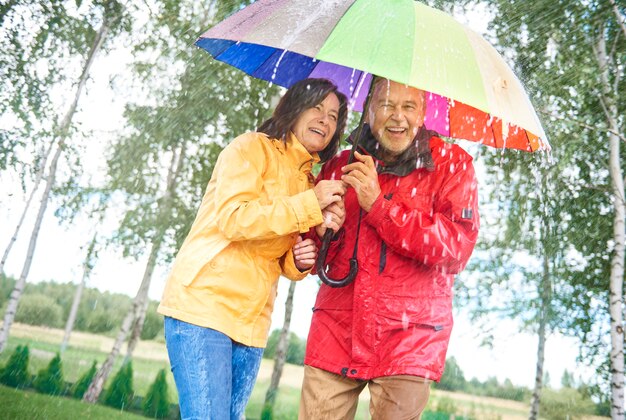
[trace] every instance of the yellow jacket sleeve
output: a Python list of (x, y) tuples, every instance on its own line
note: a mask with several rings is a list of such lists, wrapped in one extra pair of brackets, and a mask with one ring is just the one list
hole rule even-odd
[(268, 140), (257, 136), (239, 137), (222, 152), (215, 168), (215, 200), (218, 228), (227, 239), (231, 241), (274, 238), (296, 232), (304, 233), (311, 227), (322, 222), (321, 210), (313, 191), (309, 189), (289, 196), (286, 192), (288, 188), (281, 185), (275, 186), (274, 191), (282, 191), (272, 197), (268, 193), (271, 189), (271, 184), (294, 182), (288, 179), (264, 179), (263, 174), (272, 159), (285, 159), (286, 164), (289, 163), (286, 157), (280, 154)]
[(311, 269), (304, 271), (300, 271), (295, 265), (294, 255), (293, 252), (293, 248), (290, 248), (288, 252), (280, 258), (280, 264), (283, 275), (289, 279), (296, 281), (301, 280), (307, 276), (310, 273)]

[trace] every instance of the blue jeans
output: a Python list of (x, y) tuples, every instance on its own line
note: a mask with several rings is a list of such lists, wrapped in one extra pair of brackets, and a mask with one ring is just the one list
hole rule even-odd
[(233, 341), (228, 336), (215, 330), (190, 324), (170, 317), (165, 317), (164, 327), (167, 348), (171, 366), (179, 396), (179, 406), (182, 419), (207, 420), (240, 420), (244, 415), (245, 409), (257, 376), (263, 352), (262, 348), (249, 347)]

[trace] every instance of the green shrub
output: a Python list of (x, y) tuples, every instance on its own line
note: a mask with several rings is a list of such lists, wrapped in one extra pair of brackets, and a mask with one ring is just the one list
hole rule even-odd
[(92, 365), (90, 369), (82, 375), (76, 383), (72, 387), (70, 392), (73, 398), (82, 399), (89, 386), (95, 375), (97, 370), (96, 365), (96, 361), (94, 360)]
[(27, 324), (54, 327), (61, 327), (63, 310), (53, 299), (48, 296), (41, 294), (24, 294), (20, 300), (15, 317), (15, 321)]
[(142, 408), (145, 415), (149, 417), (158, 418), (163, 418), (168, 417), (170, 405), (168, 398), (168, 390), (165, 369), (161, 369), (158, 373), (155, 380), (150, 387), (144, 400)]
[(99, 334), (108, 332), (112, 330), (116, 325), (112, 316), (110, 312), (102, 308), (98, 308), (91, 312), (87, 317), (86, 326), (88, 331), (92, 333)]
[(456, 413), (457, 409), (456, 403), (455, 403), (453, 399), (446, 397), (441, 397), (437, 402), (437, 407), (436, 411), (439, 412), (445, 413), (449, 415), (452, 415)]
[(595, 406), (591, 399), (584, 397), (579, 391), (569, 388), (563, 388), (557, 391), (550, 389), (543, 389), (541, 394), (540, 415), (541, 417), (549, 420), (564, 419), (568, 418), (573, 420), (582, 418), (586, 416), (594, 414)]
[(47, 367), (39, 371), (34, 381), (34, 387), (38, 392), (51, 395), (63, 395), (65, 392), (65, 383), (63, 377), (61, 356), (57, 353), (55, 357), (50, 362)]
[(122, 410), (130, 405), (132, 401), (134, 392), (133, 389), (133, 378), (132, 362), (128, 362), (122, 366), (113, 379), (112, 382), (106, 392), (104, 399), (105, 404)]
[(451, 391), (464, 391), (466, 387), (466, 380), (462, 371), (454, 357), (451, 357), (446, 360), (445, 368), (443, 374), (439, 383), (435, 383), (434, 388)]
[(14, 352), (13, 352), (4, 368), (0, 372), (0, 383), (16, 388), (24, 388), (29, 385), (30, 379), (28, 372), (29, 356), (29, 349), (27, 345), (18, 345)]
[(151, 304), (146, 311), (146, 315), (142, 331), (140, 337), (143, 340), (151, 340), (155, 338), (159, 335), (163, 329), (163, 316), (159, 315), (156, 311), (156, 304)]
[[(304, 364), (304, 357), (306, 345), (306, 342), (298, 337), (295, 333), (291, 332), (290, 331), (288, 339), (289, 340), (286, 355), (286, 363), (303, 366)], [(268, 339), (267, 345), (263, 354), (263, 358), (270, 359), (274, 359), (278, 342), (280, 335), (280, 330), (273, 330)]]

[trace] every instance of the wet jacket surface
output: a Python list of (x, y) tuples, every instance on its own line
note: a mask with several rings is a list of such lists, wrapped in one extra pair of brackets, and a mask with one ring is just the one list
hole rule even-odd
[[(414, 375), (438, 381), (443, 373), (447, 348), (453, 324), (452, 305), (454, 275), (463, 269), (471, 255), (478, 235), (479, 221), (477, 202), (477, 186), (471, 157), (458, 146), (449, 144), (429, 133), (416, 143), (411, 156), (395, 168), (378, 164), (381, 193), (369, 213), (364, 212), (360, 227), (358, 255), (359, 271), (354, 282), (344, 288), (332, 288), (323, 284), (318, 293), (309, 334), (305, 359), (306, 364), (349, 377), (363, 379), (402, 374)], [(331, 245), (326, 263), (329, 276), (334, 279), (343, 278), (349, 271), (349, 261), (353, 253), (359, 209), (355, 191), (349, 188), (345, 198), (346, 222)], [(340, 179), (342, 166), (347, 164), (349, 151), (345, 151), (324, 165), (319, 179)], [(368, 153), (368, 148), (363, 146), (361, 152)], [(370, 155), (376, 151), (369, 146)]]
[(295, 266), (292, 249), (299, 234), (322, 222), (322, 213), (312, 188), (311, 168), (318, 155), (311, 156), (293, 135), (285, 142), (271, 138), (261, 133), (247, 133), (236, 138), (220, 154), (193, 225), (178, 254), (166, 284), (158, 312), (193, 324), (218, 330), (237, 342), (254, 347), (265, 347), (277, 288), (277, 280), (281, 274), (293, 280), (303, 279), (309, 272), (300, 272)]

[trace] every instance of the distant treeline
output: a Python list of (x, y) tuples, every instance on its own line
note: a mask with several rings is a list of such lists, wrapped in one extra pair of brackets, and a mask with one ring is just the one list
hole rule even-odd
[[(20, 300), (16, 314), (15, 321), (21, 323), (59, 328), (65, 328), (65, 324), (68, 317), (77, 287), (75, 284), (51, 282), (41, 282), (36, 284), (28, 283)], [(122, 320), (131, 307), (132, 300), (128, 295), (99, 291), (98, 289), (86, 287), (83, 291), (76, 319), (73, 330), (99, 334), (115, 333), (121, 326)], [(149, 304), (143, 329), (141, 335), (141, 339), (150, 340), (162, 336), (163, 322), (162, 316), (156, 313), (157, 302), (152, 300)], [(15, 278), (0, 277), (0, 309), (4, 314), (9, 296), (15, 285)]]

